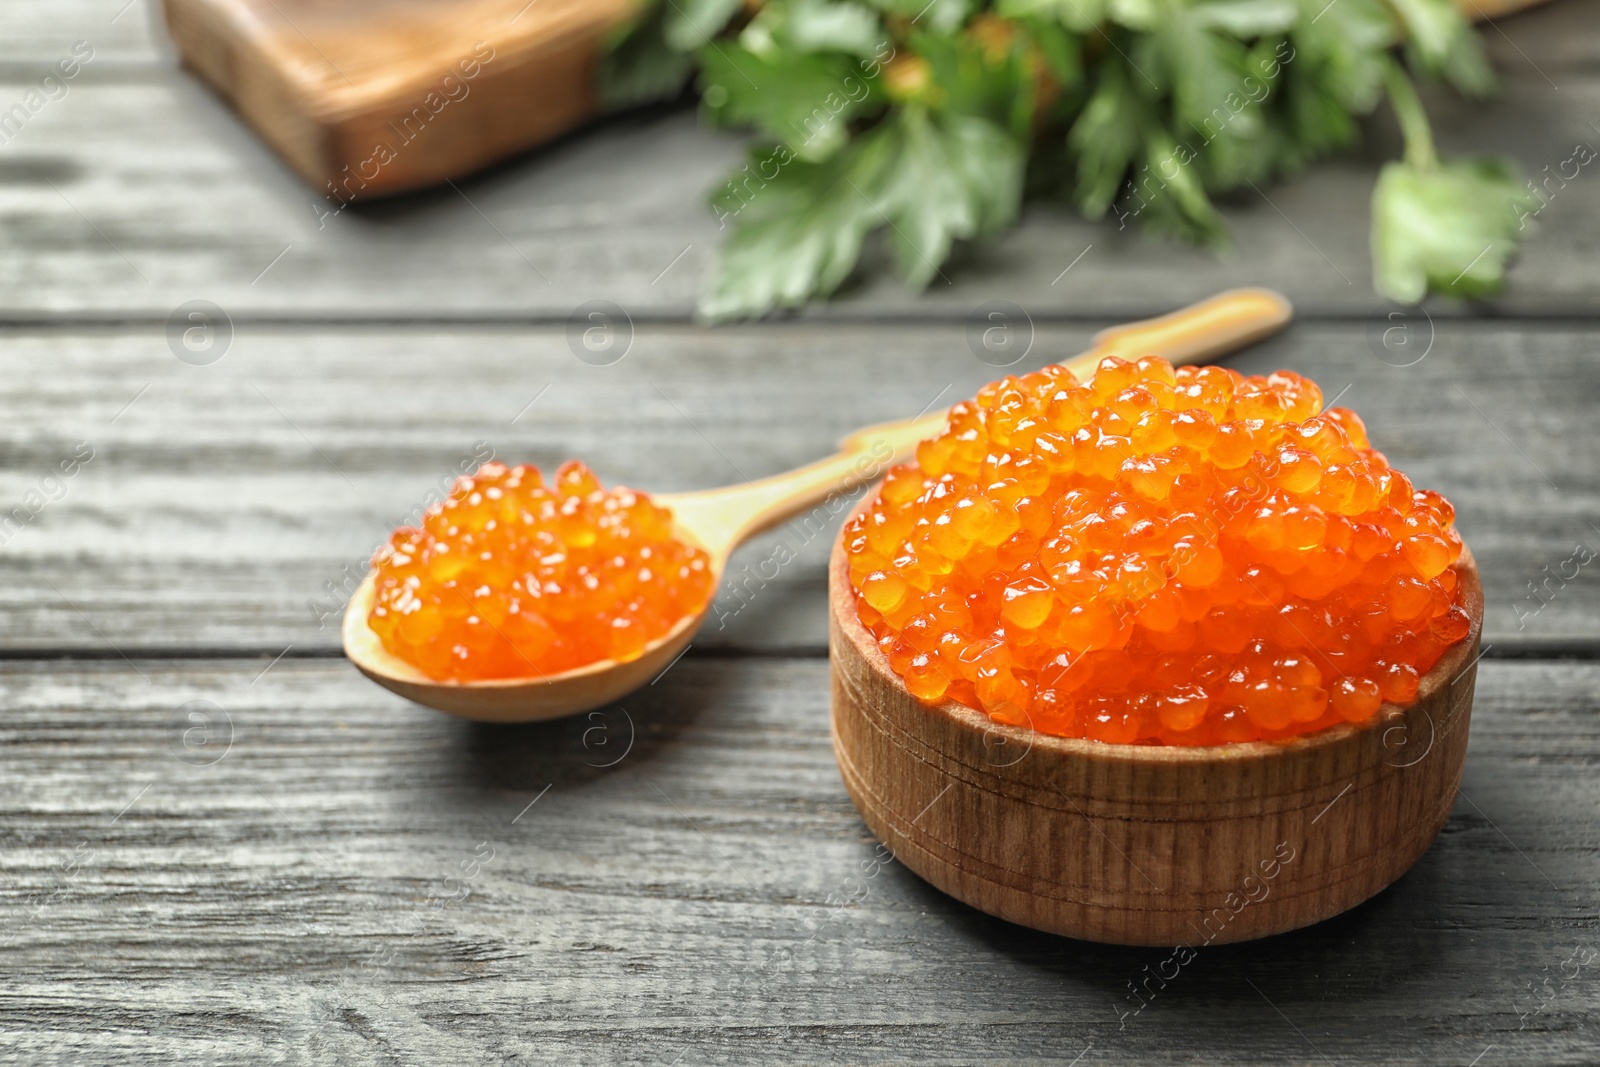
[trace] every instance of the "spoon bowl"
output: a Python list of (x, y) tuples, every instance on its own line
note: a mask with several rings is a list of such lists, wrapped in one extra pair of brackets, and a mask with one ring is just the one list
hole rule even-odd
[[(601, 707), (654, 680), (685, 651), (710, 606), (684, 618), (630, 661), (602, 660), (564, 672), (519, 678), (461, 682), (434, 679), (386, 650), (367, 622), (373, 606), (377, 580), (369, 573), (347, 605), (342, 624), (342, 641), (347, 656), (366, 677), (414, 702), (470, 720), (501, 723), (542, 721)], [(842, 440), (837, 455), (780, 475), (737, 486), (654, 498), (673, 512), (676, 537), (706, 550), (715, 589), (734, 550), (749, 537), (806, 510), (836, 494), (847, 494), (877, 480), (890, 466), (909, 456), (919, 442), (943, 429), (947, 413), (941, 412), (865, 428)], [(1064, 362), (1080, 379), (1089, 379), (1102, 358), (1159, 355), (1176, 365), (1199, 362), (1232, 351), (1278, 331), (1292, 318), (1292, 308), (1282, 295), (1263, 289), (1233, 290), (1162, 317), (1101, 331), (1090, 350)]]
[(366, 677), (410, 700), (455, 716), (481, 722), (526, 723), (558, 718), (606, 705), (651, 682), (685, 650), (706, 612), (685, 616), (666, 634), (649, 644), (639, 657), (622, 663), (608, 658), (566, 671), (542, 676), (463, 682), (435, 680), (404, 660), (389, 653), (367, 623), (375, 595), (375, 576), (369, 573), (352, 598), (342, 622), (343, 643), (347, 656)]

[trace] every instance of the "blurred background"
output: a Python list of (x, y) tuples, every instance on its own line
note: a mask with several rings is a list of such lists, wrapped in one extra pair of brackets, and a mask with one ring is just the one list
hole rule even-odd
[[(489, 33), (442, 2), (180, 4), (188, 65), (150, 0), (12, 0), (0, 12), (0, 698), (0, 937), (5, 945), (0, 1047), (12, 1062), (1095, 1062), (1582, 1063), (1596, 1048), (1600, 605), (1591, 561), (1600, 542), (1600, 448), (1593, 430), (1600, 243), (1600, 3), (1559, 0), (1475, 25), (1500, 90), (1482, 102), (1423, 85), (1440, 158), (1504, 157), (1518, 172), (1486, 250), (1492, 263), (1521, 241), (1495, 296), (1393, 301), (1374, 288), (1372, 196), (1381, 168), (1407, 150), (1389, 107), (1359, 119), (1360, 142), (1291, 174), (1215, 194), (1230, 242), (1212, 249), (1085, 217), (1069, 196), (1031, 200), (986, 242), (957, 241), (918, 292), (894, 277), (894, 250), (872, 237), (834, 295), (764, 318), (703, 314), (733, 223), (706, 203), (765, 136), (701, 111), (691, 87), (644, 106), (608, 108), (588, 76), (628, 10), (509, 4)], [(1486, 584), (1485, 648), (1463, 796), (1434, 850), (1396, 886), (1341, 918), (1260, 944), (1210, 949), (1135, 1020), (1119, 1020), (1129, 984), (1167, 953), (1071, 943), (1004, 924), (947, 899), (880, 854), (841, 787), (828, 742), (826, 538), (780, 527), (736, 555), (713, 616), (684, 659), (634, 699), (579, 719), (531, 727), (475, 727), (407, 703), (365, 682), (341, 657), (337, 620), (375, 545), (467, 463), (586, 461), (604, 481), (664, 492), (735, 483), (807, 463), (855, 427), (947, 406), (995, 377), (1072, 356), (1099, 330), (1246, 284), (1278, 288), (1298, 312), (1289, 331), (1228, 361), (1250, 374), (1291, 367), (1361, 414), (1390, 461), (1453, 502)], [(349, 178), (422, 105), (431, 140), (368, 173), (405, 176), (417, 189), (355, 197)], [(782, 542), (795, 557), (775, 577), (747, 578)]]

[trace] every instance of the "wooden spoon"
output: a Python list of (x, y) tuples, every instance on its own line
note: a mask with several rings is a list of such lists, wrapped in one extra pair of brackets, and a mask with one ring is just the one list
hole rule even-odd
[[(341, 632), (347, 657), (372, 680), (413, 701), (458, 716), (483, 722), (529, 722), (554, 718), (602, 706), (651, 681), (685, 649), (706, 612), (686, 617), (630, 662), (604, 660), (553, 675), (471, 682), (438, 681), (389, 653), (367, 623), (375, 594), (375, 578), (370, 573), (347, 605)], [(849, 493), (877, 478), (945, 424), (946, 411), (870, 427), (844, 438), (835, 456), (783, 474), (732, 487), (655, 497), (673, 512), (677, 537), (706, 549), (718, 585), (730, 554), (749, 537), (819, 504), (834, 494)], [(1165, 316), (1100, 332), (1090, 350), (1064, 363), (1077, 377), (1088, 379), (1102, 358), (1159, 355), (1176, 364), (1194, 363), (1224, 354), (1274, 333), (1289, 322), (1293, 311), (1285, 297), (1266, 289), (1233, 290)]]

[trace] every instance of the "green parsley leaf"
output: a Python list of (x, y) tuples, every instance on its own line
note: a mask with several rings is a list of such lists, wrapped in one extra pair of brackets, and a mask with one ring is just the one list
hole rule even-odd
[(939, 109), (984, 117), (999, 125), (1011, 128), (1019, 138), (1027, 136), (1033, 119), (1032, 70), (1014, 48), (998, 60), (991, 59), (980, 42), (965, 36), (917, 34), (911, 38), (911, 50), (929, 64), (934, 89), (932, 96)]
[(1107, 0), (999, 0), (997, 11), (1002, 17), (1017, 18), (1033, 16), (1055, 19), (1068, 29), (1078, 33), (1087, 33), (1096, 29), (1106, 16)]
[(1459, 91), (1472, 96), (1482, 96), (1493, 87), (1493, 76), (1482, 53), (1479, 40), (1464, 16), (1451, 0), (1388, 0), (1404, 29), (1407, 53), (1416, 66), (1430, 73), (1445, 75)]
[(825, 51), (845, 52), (861, 57), (871, 56), (888, 38), (875, 13), (859, 3), (822, 0), (789, 0), (787, 29), (788, 39), (796, 49), (806, 52)]
[(1169, 13), (1158, 0), (1109, 0), (1106, 4), (1106, 15), (1112, 21), (1126, 28), (1147, 32), (1155, 29), (1163, 17)]
[(709, 44), (716, 35), (721, 32), (741, 6), (742, 0), (667, 0), (663, 30), (666, 41), (673, 48), (681, 52), (691, 52)]
[(988, 236), (1013, 223), (1018, 212), (1024, 159), (1020, 145), (998, 125), (977, 116), (954, 114), (930, 115), (919, 109), (907, 109), (900, 123), (899, 154), (878, 204), (889, 226), (885, 238), (898, 272), (912, 288), (925, 288), (948, 256), (954, 240)]
[(1458, 36), (1445, 60), (1442, 70), (1443, 77), (1458, 91), (1469, 98), (1481, 99), (1493, 94), (1497, 81), (1484, 53), (1478, 35), (1463, 24), (1462, 32)]
[(982, 5), (981, 0), (869, 0), (877, 10), (906, 21), (910, 29), (918, 29), (937, 34), (951, 34), (962, 27), (975, 9)]
[(1390, 61), (1385, 72), (1385, 85), (1406, 141), (1405, 162), (1388, 164), (1381, 173), (1373, 197), (1372, 248), (1375, 284), (1380, 292), (1402, 302), (1418, 303), (1429, 289), (1449, 295), (1476, 297), (1498, 290), (1526, 216), (1538, 202), (1530, 189), (1518, 182), (1511, 166), (1498, 160), (1446, 163), (1437, 161), (1431, 131), (1414, 87), (1397, 62)]
[(1244, 47), (1231, 37), (1208, 30), (1197, 15), (1199, 9), (1171, 11), (1150, 36), (1162, 50), (1164, 66), (1172, 72), (1172, 128), (1186, 137), (1197, 136), (1205, 141), (1207, 166), (1223, 188), (1260, 176), (1260, 166), (1253, 166), (1252, 143), (1262, 137), (1264, 117), (1258, 102), (1265, 97), (1265, 87), (1258, 79), (1250, 82), (1260, 94), (1253, 100)]
[(1071, 129), (1066, 140), (1077, 158), (1075, 199), (1085, 216), (1094, 219), (1102, 217), (1114, 202), (1129, 166), (1142, 147), (1142, 130), (1148, 121), (1146, 107), (1130, 83), (1129, 75), (1120, 59), (1106, 57), (1097, 66), (1095, 88)]
[(702, 310), (711, 317), (752, 314), (829, 295), (850, 275), (868, 235), (881, 230), (893, 266), (913, 287), (928, 284), (957, 240), (982, 238), (1014, 220), (1025, 170), (1029, 194), (1069, 194), (1084, 214), (1096, 219), (1115, 208), (1119, 221), (1215, 247), (1227, 238), (1211, 196), (1288, 173), (1352, 142), (1387, 88), (1406, 136), (1406, 162), (1386, 167), (1373, 197), (1373, 252), (1378, 286), (1394, 296), (1417, 298), (1428, 288), (1469, 296), (1498, 285), (1532, 201), (1498, 162), (1440, 163), (1406, 67), (1473, 96), (1493, 82), (1477, 34), (1449, 0), (756, 0), (641, 0), (635, 24), (614, 36), (602, 67), (602, 98), (613, 105), (680, 92), (689, 63), (699, 65), (703, 112), (710, 121), (757, 129), (764, 145), (712, 200), (729, 237)]
[(1226, 228), (1207, 195), (1191, 151), (1177, 145), (1164, 129), (1153, 127), (1147, 133), (1143, 147), (1144, 164), (1134, 178), (1132, 188), (1123, 196), (1119, 222), (1134, 216), (1148, 229), (1200, 244), (1219, 247), (1227, 243)]
[(964, 23), (971, 12), (972, 4), (969, 0), (871, 0), (873, 6), (887, 14), (906, 20), (918, 28), (933, 32), (948, 33), (957, 29)]
[(693, 70), (693, 57), (671, 47), (664, 38), (663, 29), (665, 4), (655, 4), (642, 12), (637, 20), (624, 24), (613, 31), (602, 51), (598, 75), (598, 87), (601, 104), (608, 109), (635, 106), (675, 97), (682, 91)]
[(1265, 35), (1284, 33), (1296, 22), (1298, 12), (1293, 0), (1207, 0), (1191, 7), (1188, 12), (1196, 24), (1207, 29), (1223, 31), (1242, 41)]
[(1285, 170), (1297, 169), (1320, 157), (1354, 142), (1359, 131), (1354, 116), (1310, 59), (1306, 58), (1285, 68), (1282, 98), (1284, 102), (1284, 122), (1288, 130), (1282, 161)]
[(1022, 16), (1018, 20), (1028, 43), (1037, 48), (1048, 72), (1055, 80), (1059, 89), (1074, 89), (1081, 83), (1083, 76), (1083, 62), (1081, 56), (1081, 43), (1077, 35), (1059, 22), (1049, 18), (1034, 16)]
[(1373, 195), (1371, 243), (1376, 287), (1383, 294), (1402, 303), (1419, 303), (1430, 289), (1446, 295), (1477, 298), (1499, 290), (1506, 267), (1514, 252), (1523, 214), (1539, 203), (1502, 160), (1476, 160), (1422, 168), (1407, 162), (1391, 162), (1383, 168)]
[(865, 236), (876, 223), (871, 191), (878, 188), (887, 160), (886, 126), (863, 133), (835, 156), (818, 164), (796, 159), (787, 148), (757, 151), (740, 176), (712, 198), (721, 225), (733, 224), (732, 232), (724, 240), (708, 291), (701, 300), (700, 313), (711, 320), (760, 314), (774, 307), (793, 307), (833, 293), (858, 261)]
[(784, 148), (755, 154), (753, 180), (718, 193), (714, 200), (720, 220), (735, 227), (725, 243), (700, 312), (711, 320), (760, 313), (772, 307), (793, 307), (834, 292), (858, 261), (866, 235), (883, 227), (892, 261), (910, 286), (923, 287), (937, 272), (955, 240), (988, 235), (1014, 222), (1020, 198), (1023, 151), (1004, 130), (981, 118), (909, 108), (859, 136), (833, 158), (816, 164), (795, 158)]
[(785, 50), (801, 53), (822, 52), (841, 52), (867, 58), (888, 45), (888, 36), (873, 10), (851, 0), (767, 0), (739, 36), (740, 43), (751, 52), (766, 56)]
[[(1306, 89), (1328, 99), (1332, 105), (1352, 114), (1364, 114), (1374, 109), (1382, 93), (1387, 49), (1396, 41), (1396, 28), (1381, 0), (1336, 0), (1332, 5), (1323, 0), (1301, 0), (1301, 17), (1294, 29), (1291, 48), (1285, 63)], [(1348, 143), (1348, 136), (1319, 139), (1330, 145)]]
[(832, 155), (845, 143), (849, 121), (883, 104), (881, 83), (866, 77), (856, 61), (838, 54), (798, 54), (781, 50), (769, 56), (754, 55), (741, 47), (719, 44), (700, 51), (703, 111), (719, 125), (749, 124), (789, 146), (800, 159), (819, 161)]

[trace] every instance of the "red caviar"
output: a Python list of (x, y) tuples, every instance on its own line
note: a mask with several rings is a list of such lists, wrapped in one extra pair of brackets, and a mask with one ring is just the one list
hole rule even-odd
[(919, 445), (915, 461), (889, 470), (876, 498), (843, 532), (860, 617), (912, 694), (930, 704), (954, 699), (1002, 722), (1102, 742), (1198, 745), (1293, 737), (1343, 722), (1366, 723), (1384, 703), (1412, 700), (1420, 676), (1471, 629), (1454, 567), (1463, 550), (1451, 505), (1435, 491), (1419, 490), (1370, 446), (1362, 421), (1346, 408), (1326, 410), (1316, 384), (1289, 372), (1247, 377), (1222, 367), (1178, 368), (1151, 356), (1134, 362), (1107, 358), (1087, 385), (1059, 365), (992, 383), (951, 409), (946, 430)]
[(456, 482), (448, 498), (427, 511), (421, 529), (402, 527), (375, 553), (376, 596), (368, 622), (387, 650), (437, 680), (463, 681), (548, 675), (607, 659), (630, 661), (687, 615), (698, 615), (710, 599), (714, 584), (706, 551), (674, 538), (671, 511), (624, 487), (606, 491), (592, 473), (575, 460), (562, 466), (548, 486), (534, 466), (490, 463)]

